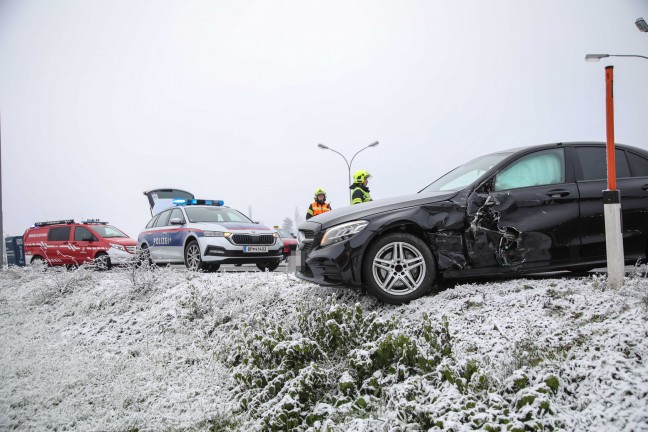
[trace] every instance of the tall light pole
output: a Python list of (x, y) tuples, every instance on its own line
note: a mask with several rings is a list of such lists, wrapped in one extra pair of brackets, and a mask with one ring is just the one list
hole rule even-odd
[[(605, 70), (606, 88), (606, 122), (607, 178), (607, 189), (602, 191), (603, 197), (606, 246), (606, 255), (609, 284), (614, 288), (618, 288), (623, 285), (624, 271), (624, 261), (623, 238), (621, 223), (622, 219), (621, 206), (621, 193), (616, 187), (616, 164), (615, 157), (613, 91), (613, 66), (606, 66)], [(598, 62), (601, 58), (616, 57), (632, 57), (648, 59), (647, 56), (631, 54), (586, 54), (585, 60), (591, 62)], [(638, 29), (643, 32), (648, 32), (648, 25), (643, 18), (638, 18), (635, 23)]]
[[(329, 150), (334, 152), (341, 156), (344, 160), (347, 166), (348, 170), (348, 181), (349, 187), (351, 184), (351, 168), (353, 161), (358, 154), (364, 150), (378, 145), (380, 141), (376, 141), (372, 143), (361, 149), (354, 154), (350, 162), (347, 159), (343, 154), (323, 144), (319, 143), (318, 148), (325, 150)], [(353, 191), (349, 190), (350, 200), (352, 192)]]
[(634, 57), (648, 59), (648, 56), (636, 55), (624, 54), (626, 55), (612, 54), (587, 54), (585, 58), (586, 61), (591, 62), (597, 62), (601, 59), (603, 58), (614, 57)]

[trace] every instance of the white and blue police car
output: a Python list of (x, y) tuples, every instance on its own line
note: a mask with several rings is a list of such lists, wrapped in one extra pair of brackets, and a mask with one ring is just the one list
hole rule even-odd
[(185, 264), (187, 268), (192, 270), (215, 271), (223, 264), (255, 264), (261, 270), (273, 271), (277, 268), (282, 257), (283, 242), (278, 234), (273, 230), (254, 222), (237, 210), (224, 206), (223, 201), (190, 198), (173, 199), (170, 207), (155, 214), (138, 237), (137, 243), (143, 260), (156, 264)]

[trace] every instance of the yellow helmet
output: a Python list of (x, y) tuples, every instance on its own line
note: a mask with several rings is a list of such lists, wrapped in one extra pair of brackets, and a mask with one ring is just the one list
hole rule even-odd
[(323, 188), (319, 188), (315, 190), (314, 195), (315, 200), (317, 200), (317, 196), (320, 195), (324, 195), (324, 200), (326, 200), (326, 192)]
[(361, 184), (365, 182), (363, 181), (371, 176), (369, 172), (365, 170), (360, 170), (355, 172), (354, 173), (353, 178), (353, 182)]

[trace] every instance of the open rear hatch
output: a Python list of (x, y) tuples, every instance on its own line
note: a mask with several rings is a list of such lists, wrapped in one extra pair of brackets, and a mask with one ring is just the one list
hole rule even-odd
[(144, 192), (148, 199), (152, 216), (153, 216), (173, 206), (173, 201), (176, 199), (190, 200), (195, 198), (193, 194), (189, 192), (173, 188), (161, 188), (147, 191)]

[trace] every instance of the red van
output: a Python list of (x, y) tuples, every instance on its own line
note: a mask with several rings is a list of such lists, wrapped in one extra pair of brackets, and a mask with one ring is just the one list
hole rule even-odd
[(136, 241), (115, 227), (107, 223), (96, 220), (88, 220), (77, 223), (73, 220), (60, 220), (58, 221), (36, 222), (34, 226), (27, 229), (23, 236), (25, 257), (25, 263), (45, 262), (50, 265), (78, 265), (89, 262), (94, 262), (101, 268), (109, 268), (115, 264), (124, 264), (136, 259)]

